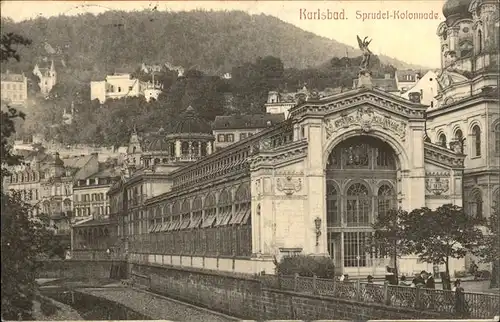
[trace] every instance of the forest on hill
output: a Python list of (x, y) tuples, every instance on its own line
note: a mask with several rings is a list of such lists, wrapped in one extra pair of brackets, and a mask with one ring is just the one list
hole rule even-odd
[[(18, 137), (40, 134), (47, 140), (70, 144), (78, 143), (119, 146), (128, 141), (130, 131), (135, 127), (140, 131), (168, 128), (178, 114), (191, 105), (209, 122), (217, 115), (228, 113), (265, 113), (264, 103), (270, 90), (294, 92), (305, 85), (308, 89), (321, 91), (327, 88), (351, 88), (361, 60), (359, 56), (345, 57), (346, 46), (337, 42), (316, 36), (271, 16), (232, 12), (197, 11), (176, 13), (147, 11), (130, 13), (111, 11), (96, 16), (89, 14), (74, 17), (62, 16), (48, 18), (38, 18), (18, 23), (2, 18), (2, 33), (15, 32), (32, 40), (31, 46), (17, 48), (22, 61), (2, 64), (2, 71), (23, 72), (29, 77), (30, 94), (36, 93), (38, 79), (31, 73), (33, 66), (44, 57), (55, 60), (58, 81), (47, 99), (37, 97), (28, 110), (26, 120), (19, 125)], [(138, 67), (141, 63), (160, 64), (167, 62), (175, 66), (184, 66), (186, 71), (183, 77), (166, 68), (155, 75), (155, 80), (163, 83), (163, 92), (157, 101), (147, 104), (143, 98), (107, 101), (101, 108), (98, 103), (90, 101), (90, 80), (99, 80), (119, 69), (135, 70), (134, 76), (147, 81), (152, 76), (140, 72)], [(411, 67), (406, 64), (383, 57), (372, 56), (371, 67), (374, 77), (382, 77), (386, 73), (394, 74), (395, 68)], [(63, 111), (69, 112), (73, 104), (75, 113), (72, 124), (64, 124)], [(228, 93), (233, 97), (233, 108), (230, 112), (223, 108)], [(228, 71), (233, 75), (229, 81), (219, 76)], [(351, 54), (359, 52), (349, 48)]]
[[(10, 67), (14, 70), (20, 68), (24, 71), (30, 70), (37, 59), (53, 51), (65, 62), (66, 68), (71, 70), (74, 77), (86, 82), (93, 78), (100, 78), (107, 73), (113, 72), (116, 68), (135, 67), (143, 62), (152, 64), (166, 62), (189, 69), (197, 69), (210, 74), (221, 75), (236, 66), (253, 61), (259, 57), (272, 56), (280, 58), (286, 68), (314, 68), (334, 57), (345, 57), (347, 51), (350, 58), (359, 55), (359, 50), (333, 40), (318, 36), (268, 15), (253, 15), (240, 11), (210, 11), (164, 12), (147, 10), (139, 12), (108, 11), (99, 15), (87, 14), (76, 16), (60, 16), (48, 18), (40, 17), (16, 23), (9, 19), (2, 17), (2, 31), (18, 33), (32, 40), (34, 45), (26, 48), (19, 48), (19, 52), (24, 59), (19, 66)], [(382, 55), (380, 60), (399, 69), (418, 67)]]
[[(155, 80), (162, 83), (163, 91), (157, 99), (147, 103), (144, 97), (129, 97), (107, 101), (101, 106), (98, 101), (90, 101), (90, 89), (87, 83), (79, 87), (64, 83), (58, 83), (52, 90), (47, 98), (40, 98), (28, 108), (26, 120), (19, 124), (17, 133), (20, 138), (40, 133), (46, 140), (69, 144), (83, 143), (104, 146), (119, 146), (128, 142), (131, 131), (135, 128), (140, 132), (150, 132), (161, 128), (168, 131), (177, 120), (177, 118), (188, 106), (192, 106), (202, 118), (209, 122), (213, 121), (216, 115), (239, 113), (246, 114), (265, 113), (265, 104), (269, 91), (294, 92), (304, 85), (311, 90), (323, 90), (327, 88), (337, 88), (350, 89), (357, 74), (361, 57), (349, 58), (332, 58), (329, 64), (319, 69), (285, 69), (281, 60), (276, 57), (269, 56), (232, 68), (233, 77), (228, 80), (206, 74), (197, 70), (189, 70), (180, 78), (177, 73), (167, 70), (157, 73)], [(373, 77), (383, 77), (385, 73), (394, 74), (395, 67), (382, 64), (375, 55), (372, 59), (372, 69)], [(72, 124), (64, 124), (63, 112), (69, 113), (73, 105), (74, 112)], [(133, 74), (139, 79), (148, 80), (151, 76), (138, 70)], [(233, 97), (231, 108), (227, 109), (225, 98), (228, 94)]]

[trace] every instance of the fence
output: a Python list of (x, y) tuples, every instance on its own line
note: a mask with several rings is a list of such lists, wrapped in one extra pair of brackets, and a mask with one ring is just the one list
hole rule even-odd
[(500, 314), (500, 296), (496, 294), (472, 293), (457, 293), (447, 290), (429, 289), (404, 286), (373, 284), (356, 281), (339, 282), (332, 279), (325, 279), (314, 277), (301, 277), (297, 276), (260, 276), (263, 286), (302, 293), (315, 294), (356, 301), (366, 302), (408, 308), (453, 314), (460, 318), (491, 318)]

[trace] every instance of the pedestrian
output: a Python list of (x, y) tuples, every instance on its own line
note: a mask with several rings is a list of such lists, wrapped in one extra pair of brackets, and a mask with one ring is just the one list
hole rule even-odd
[(402, 275), (400, 279), (400, 285), (403, 286), (411, 286), (406, 280), (406, 276), (404, 275)]
[(424, 287), (430, 289), (435, 289), (435, 283), (434, 279), (432, 275), (428, 273), (425, 270), (421, 272), (421, 275), (424, 281)]
[(464, 289), (461, 287), (461, 283), (460, 279), (458, 279), (454, 282), (454, 286), (453, 290), (455, 293), (455, 311), (457, 315), (459, 318), (463, 318), (467, 317), (468, 313), (468, 307), (467, 303), (465, 299)]
[(472, 262), (469, 269), (470, 274), (474, 277), (474, 281), (475, 280), (478, 278), (478, 267), (476, 263), (474, 262), (476, 261), (472, 261)]
[(413, 285), (416, 287), (420, 287), (424, 286), (425, 282), (421, 275), (416, 275), (412, 281)]

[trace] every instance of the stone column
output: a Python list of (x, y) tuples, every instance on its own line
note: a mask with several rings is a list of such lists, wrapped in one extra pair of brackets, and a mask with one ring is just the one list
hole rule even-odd
[[(308, 198), (306, 204), (304, 216), (304, 252), (311, 254), (327, 254), (326, 205), (326, 183), (324, 174), (323, 155), (323, 131), (322, 120), (317, 120), (309, 120), (306, 129), (308, 138), (315, 138), (310, 140), (309, 139), (308, 154), (305, 167), (305, 177), (304, 189), (307, 189)], [(319, 245), (316, 247), (316, 238), (315, 219), (319, 217), (321, 220), (321, 235), (319, 238)]]
[(459, 47), (459, 42), (458, 35), (460, 28), (459, 26), (455, 26), (455, 27), (450, 28), (450, 36), (449, 34), (450, 40), (450, 49), (451, 51), (455, 51), (455, 56), (452, 61), (456, 61), (457, 57), (458, 57), (460, 48)]
[(198, 156), (201, 156), (202, 155), (201, 150), (202, 152), (202, 142), (200, 141), (198, 141)]
[(188, 144), (188, 156), (191, 157), (193, 156), (192, 149), (192, 141), (189, 141)]
[(212, 149), (212, 142), (207, 142), (207, 153), (208, 155), (212, 154), (213, 150)]
[(181, 155), (181, 142), (180, 140), (176, 140), (175, 143), (175, 155), (176, 157), (180, 157)]
[(425, 178), (424, 155), (424, 120), (419, 121), (413, 121), (410, 125), (406, 144), (408, 148), (407, 150), (409, 163), (409, 169), (402, 169), (407, 171), (403, 171), (401, 179), (402, 183), (403, 204), (403, 208), (408, 211), (425, 206)]

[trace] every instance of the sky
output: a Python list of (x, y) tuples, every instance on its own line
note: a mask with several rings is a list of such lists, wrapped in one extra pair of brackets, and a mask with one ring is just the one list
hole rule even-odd
[[(438, 25), (444, 20), (442, 13), (443, 0), (396, 0), (392, 1), (372, 0), (356, 0), (342, 1), (333, 0), (329, 1), (1, 1), (1, 16), (12, 18), (16, 22), (40, 16), (47, 17), (62, 15), (76, 15), (88, 12), (97, 14), (109, 10), (139, 11), (156, 9), (162, 11), (188, 11), (197, 9), (214, 10), (241, 10), (253, 14), (265, 14), (277, 17), (302, 29), (352, 46), (357, 47), (356, 35), (373, 39), (369, 49), (377, 55), (382, 54), (411, 63), (433, 68), (440, 67), (440, 44), (436, 33)], [(312, 14), (318, 11), (323, 14), (344, 12), (344, 19), (313, 19)], [(388, 15), (384, 20), (377, 16), (363, 21), (363, 17), (371, 17), (379, 12)], [(404, 17), (405, 12), (420, 14), (421, 18)]]

